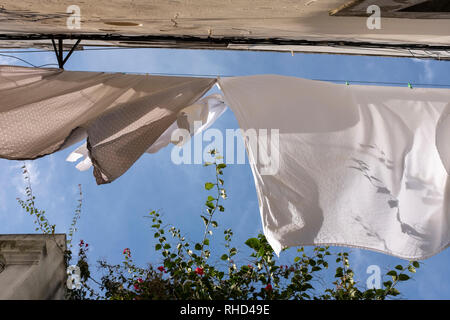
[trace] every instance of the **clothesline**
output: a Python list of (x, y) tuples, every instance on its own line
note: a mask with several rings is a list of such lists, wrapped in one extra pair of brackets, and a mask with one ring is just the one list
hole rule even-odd
[[(372, 85), (403, 86), (407, 86), (411, 88), (415, 87), (432, 88), (450, 88), (450, 84), (417, 83), (411, 81), (401, 82), (376, 81), (364, 80), (356, 80), (334, 79), (327, 79), (313, 78), (309, 80), (322, 81), (336, 83), (341, 83), (349, 85), (352, 84)], [(169, 73), (159, 72), (161, 73), (153, 72), (149, 73), (129, 72), (117, 72), (119, 73), (128, 74), (145, 75), (176, 76), (196, 77), (207, 78), (215, 78), (220, 77), (224, 78), (229, 77), (243, 76), (245, 75), (210, 74), (186, 73)], [(14, 58), (23, 62), (31, 66), (41, 68), (49, 66), (57, 66), (57, 64), (46, 64), (37, 66), (29, 62), (24, 59), (11, 55), (4, 54), (0, 50), (0, 56), (6, 56), (4, 57)], [(31, 51), (34, 52), (46, 52), (44, 51)], [(103, 71), (92, 71), (95, 72), (105, 72)]]

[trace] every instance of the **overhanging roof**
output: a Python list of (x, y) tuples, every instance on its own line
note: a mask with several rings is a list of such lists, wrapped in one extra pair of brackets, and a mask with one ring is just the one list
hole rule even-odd
[[(88, 0), (79, 5), (81, 12), (81, 29), (68, 29), (66, 23), (70, 15), (66, 10), (74, 1), (51, 2), (40, 0), (27, 0), (21, 1), (5, 0), (0, 12), (0, 47), (33, 47), (50, 48), (49, 35), (67, 38), (84, 38), (82, 45), (218, 49), (261, 50), (303, 52), (429, 57), (447, 60), (450, 56), (450, 19), (415, 18), (408, 12), (404, 18), (398, 17), (393, 18), (383, 17), (389, 12), (401, 9), (408, 3), (413, 5), (427, 0), (277, 0), (244, 0), (228, 1), (218, 0), (176, 1), (148, 0), (123, 1), (117, 0)], [(381, 29), (370, 30), (367, 26), (367, 16), (361, 16), (361, 6), (378, 3), (386, 12), (382, 12)], [(342, 16), (342, 8), (356, 4), (359, 11)], [(387, 2), (398, 6), (386, 6)]]

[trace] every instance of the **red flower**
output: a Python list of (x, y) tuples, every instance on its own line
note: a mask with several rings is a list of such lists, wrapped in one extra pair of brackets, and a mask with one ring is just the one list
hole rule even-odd
[(204, 273), (204, 269), (199, 267), (198, 266), (195, 270), (195, 273), (199, 275), (203, 275)]
[(166, 272), (165, 268), (163, 266), (159, 266), (157, 269), (161, 272)]
[(138, 278), (137, 281), (139, 283), (143, 283), (143, 279), (142, 278)]
[(85, 245), (86, 249), (88, 246), (87, 242)]
[(265, 289), (267, 292), (271, 292), (272, 291), (272, 287), (270, 283), (266, 285), (268, 286), (265, 287)]
[(129, 248), (125, 248), (123, 251), (123, 254), (128, 256), (129, 258), (131, 255), (131, 253)]
[(84, 241), (82, 239), (79, 244), (80, 247), (84, 245)]
[(135, 284), (134, 285), (134, 289), (137, 291), (141, 290), (140, 289), (139, 285), (137, 283)]

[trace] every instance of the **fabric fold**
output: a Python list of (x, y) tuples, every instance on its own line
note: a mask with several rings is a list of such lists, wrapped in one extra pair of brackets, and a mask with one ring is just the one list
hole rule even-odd
[(11, 66), (0, 66), (0, 93), (2, 97), (0, 108), (0, 157), (18, 160), (35, 159), (52, 153), (66, 147), (79, 140), (84, 131), (87, 136), (89, 155), (94, 166), (94, 173), (98, 184), (108, 183), (122, 175), (158, 138), (175, 120), (179, 111), (200, 99), (215, 83), (216, 79), (205, 78), (137, 75), (112, 73), (67, 71)]
[[(214, 94), (204, 98), (189, 106), (183, 109), (177, 114), (177, 118), (146, 151), (148, 153), (155, 153), (170, 144), (181, 146), (190, 140), (184, 138), (181, 142), (172, 140), (172, 134), (178, 129), (184, 129), (188, 131), (190, 136), (195, 135), (208, 128), (218, 118), (226, 111), (226, 107), (220, 94)], [(86, 142), (76, 149), (67, 157), (66, 161), (75, 162), (81, 158), (84, 158), (76, 166), (77, 170), (84, 171), (88, 169), (92, 166)], [(196, 126), (196, 122), (201, 125)]]
[[(257, 191), (263, 228), (268, 241), (278, 254), (284, 247), (310, 245), (334, 245), (362, 248), (381, 252), (406, 259), (425, 259), (448, 247), (450, 239), (450, 223), (448, 177), (446, 169), (450, 160), (446, 139), (450, 131), (447, 118), (450, 90), (368, 86), (346, 86), (323, 82), (273, 75), (220, 78), (218, 82), (227, 104), (234, 113), (242, 130)], [(258, 132), (256, 141), (252, 141), (249, 129)]]

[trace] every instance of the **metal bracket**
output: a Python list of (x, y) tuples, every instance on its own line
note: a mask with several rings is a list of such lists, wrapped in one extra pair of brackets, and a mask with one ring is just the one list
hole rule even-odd
[(67, 61), (73, 52), (81, 41), (81, 39), (78, 39), (77, 41), (70, 50), (68, 54), (67, 54), (65, 58), (63, 58), (63, 39), (58, 39), (58, 49), (55, 42), (55, 39), (52, 37), (51, 39), (56, 56), (58, 63), (58, 65), (60, 69), (64, 69), (64, 66)]

